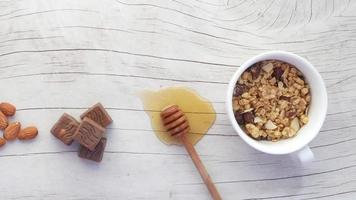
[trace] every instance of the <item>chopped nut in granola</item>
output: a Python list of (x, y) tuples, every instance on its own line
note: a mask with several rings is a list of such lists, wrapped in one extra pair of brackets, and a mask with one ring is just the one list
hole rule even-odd
[(259, 131), (260, 132), (259, 128), (252, 124), (246, 124), (246, 128), (247, 130), (253, 138), (258, 138), (260, 135)]

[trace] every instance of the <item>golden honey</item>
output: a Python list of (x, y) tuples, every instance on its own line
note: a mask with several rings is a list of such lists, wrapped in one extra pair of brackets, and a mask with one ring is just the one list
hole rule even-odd
[(165, 129), (161, 121), (160, 112), (166, 107), (170, 105), (174, 104), (178, 105), (185, 114), (189, 122), (190, 126), (190, 130), (187, 136), (188, 140), (193, 144), (196, 144), (206, 134), (209, 129), (213, 124), (216, 118), (216, 114), (214, 109), (212, 105), (208, 100), (203, 98), (195, 91), (189, 88), (185, 87), (167, 87), (169, 88), (164, 88), (157, 91), (152, 91), (146, 90), (140, 93), (140, 97), (143, 103), (146, 112), (150, 118), (152, 127), (157, 137), (164, 143), (169, 145), (174, 144), (179, 145), (181, 144), (179, 139), (171, 136)]

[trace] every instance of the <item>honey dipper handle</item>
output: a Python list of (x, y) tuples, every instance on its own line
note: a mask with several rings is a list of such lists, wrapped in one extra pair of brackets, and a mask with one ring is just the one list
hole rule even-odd
[(185, 136), (186, 135), (182, 135), (181, 138), (183, 143), (193, 162), (198, 170), (200, 174), (210, 193), (214, 200), (220, 200), (222, 199), (214, 184), (211, 179), (210, 175), (208, 173), (194, 147), (191, 143)]

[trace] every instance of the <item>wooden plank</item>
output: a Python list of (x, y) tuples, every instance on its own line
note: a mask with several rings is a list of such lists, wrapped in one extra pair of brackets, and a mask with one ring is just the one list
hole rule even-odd
[[(19, 109), (15, 119), (26, 125), (37, 124), (41, 134), (32, 142), (10, 142), (0, 150), (0, 199), (182, 199), (209, 199), (209, 194), (184, 149), (176, 146), (167, 146), (159, 142), (152, 131), (149, 120), (136, 93), (146, 89), (155, 90), (166, 86), (181, 85), (193, 88), (212, 102), (217, 113), (216, 123), (196, 148), (223, 198), (232, 199), (354, 199), (356, 195), (356, 138), (353, 134), (356, 130), (356, 80), (356, 56), (356, 17), (354, 13), (356, 2), (347, 0), (306, 1), (200, 0), (147, 0), (59, 1), (52, 0), (0, 1), (0, 81), (1, 101), (13, 102)], [(319, 135), (310, 145), (317, 159), (309, 165), (303, 167), (290, 156), (270, 156), (251, 149), (235, 134), (227, 118), (225, 108), (225, 93), (228, 81), (239, 65), (256, 54), (277, 49), (294, 52), (310, 60), (320, 72), (327, 86), (329, 105), (326, 121)], [(102, 163), (97, 164), (79, 159), (76, 154), (78, 145), (68, 147), (56, 140), (49, 132), (52, 125), (64, 111), (79, 116), (87, 108), (97, 102), (102, 102), (114, 119), (114, 123), (107, 132), (108, 142)]]

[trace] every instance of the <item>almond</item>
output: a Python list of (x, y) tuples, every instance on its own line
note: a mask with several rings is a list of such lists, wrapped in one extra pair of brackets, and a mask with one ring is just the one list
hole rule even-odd
[(11, 122), (5, 130), (4, 133), (4, 138), (7, 140), (13, 140), (17, 138), (18, 134), (19, 133), (21, 128), (21, 124), (18, 122), (12, 122), (12, 124)]
[(0, 147), (4, 146), (6, 144), (6, 140), (5, 139), (0, 137)]
[(266, 72), (269, 73), (271, 70), (272, 72), (273, 66), (273, 64), (271, 63), (269, 63), (265, 65), (261, 68)]
[(18, 138), (21, 140), (27, 140), (35, 138), (38, 134), (38, 131), (36, 127), (32, 126), (21, 130), (18, 135)]
[(290, 127), (296, 131), (297, 132), (300, 128), (299, 121), (297, 117), (295, 118), (291, 121)]
[(3, 130), (8, 126), (8, 120), (6, 116), (0, 111), (0, 129)]
[(4, 103), (0, 103), (0, 111), (3, 112), (4, 115), (9, 116), (13, 116), (16, 112), (16, 107), (13, 105), (9, 103), (3, 102)]
[(266, 125), (264, 125), (266, 129), (271, 130), (273, 130), (277, 128), (277, 126), (270, 120), (269, 120), (264, 124)]
[(254, 123), (264, 122), (263, 121), (260, 117), (259, 117), (258, 116), (254, 118)]

